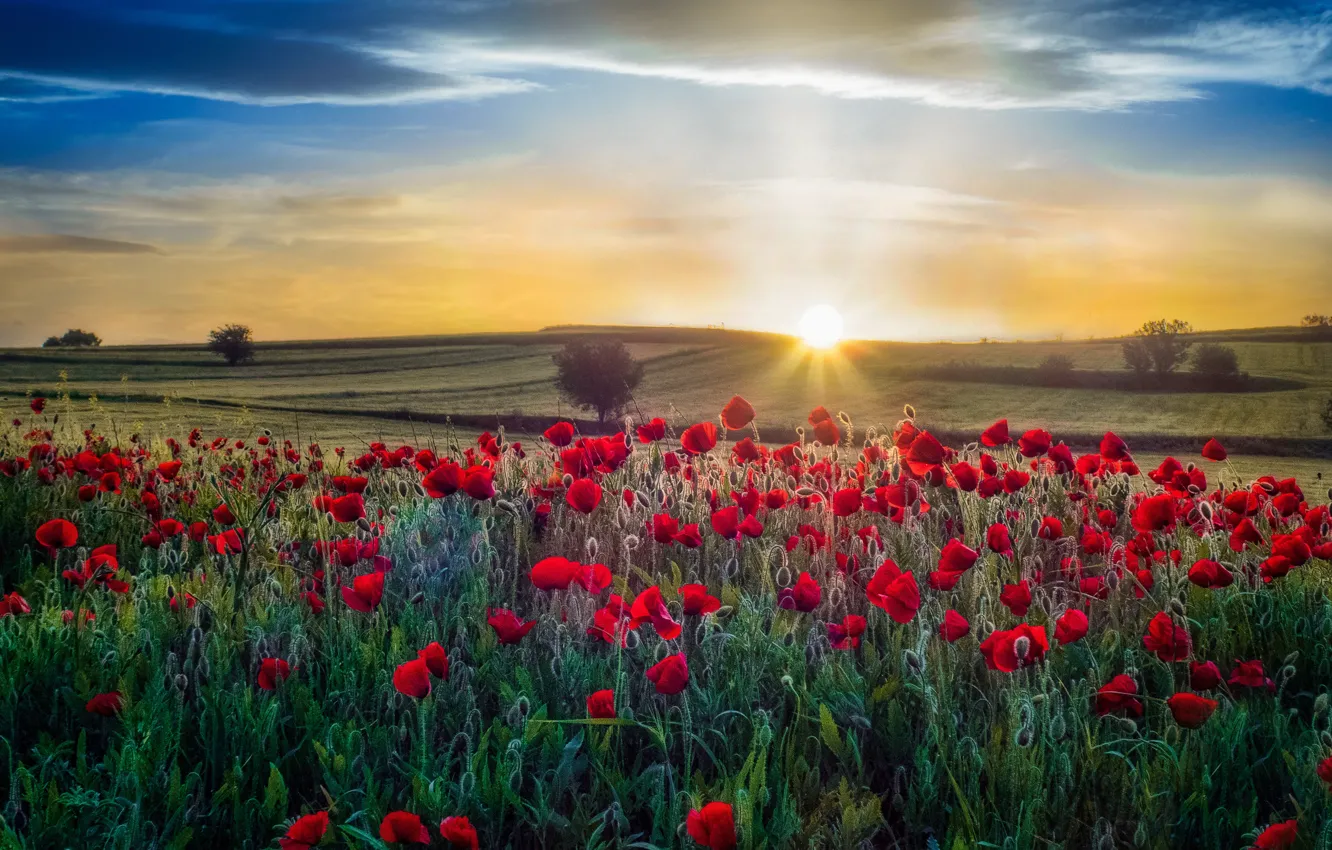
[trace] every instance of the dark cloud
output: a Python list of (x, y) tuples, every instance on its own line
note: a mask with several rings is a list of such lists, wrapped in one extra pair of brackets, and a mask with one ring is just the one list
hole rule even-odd
[(83, 7), (43, 2), (7, 4), (0, 29), (0, 72), (35, 81), (96, 88), (144, 90), (257, 102), (290, 102), (313, 101), (353, 102), (466, 95), (473, 88), (485, 89), (485, 82), (403, 67), (351, 45), (289, 37), (269, 31), (233, 28), (211, 19), (185, 22), (148, 16), (102, 14)]
[(161, 254), (161, 250), (155, 246), (139, 243), (69, 235), (34, 235), (30, 236), (0, 236), (0, 254), (34, 254), (57, 253), (134, 255), (143, 254)]

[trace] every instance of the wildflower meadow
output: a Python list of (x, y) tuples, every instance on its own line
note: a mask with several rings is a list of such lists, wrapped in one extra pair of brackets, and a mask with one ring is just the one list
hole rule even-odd
[(71, 848), (742, 848), (1332, 848), (1332, 524), (1325, 493), (1304, 493), (1294, 479), (1240, 477), (1215, 439), (1148, 468), (1114, 432), (1077, 452), (1046, 431), (1000, 420), (964, 444), (945, 446), (910, 406), (894, 428), (858, 428), (849, 415), (816, 408), (796, 433), (763, 431), (762, 413), (736, 396), (710, 421), (625, 420), (619, 432), (587, 436), (567, 421), (534, 435), (448, 433), (413, 445), (330, 445), (284, 432), (141, 434), (79, 425), (65, 398), (7, 410), (0, 459), (0, 847)]

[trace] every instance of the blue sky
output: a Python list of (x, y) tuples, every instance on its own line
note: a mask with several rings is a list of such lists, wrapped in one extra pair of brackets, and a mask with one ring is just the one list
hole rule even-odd
[(805, 304), (827, 300), (847, 314), (848, 333), (863, 337), (950, 338), (1119, 334), (1156, 315), (1177, 315), (1205, 328), (1289, 323), (1332, 302), (1332, 4), (1314, 3), (838, 0), (473, 0), (469, 2), (286, 0), (0, 3), (0, 345), (33, 344), (70, 326), (90, 327), (112, 343), (199, 339), (221, 321), (249, 322), (261, 339), (533, 328), (566, 321), (711, 324), (790, 330)]

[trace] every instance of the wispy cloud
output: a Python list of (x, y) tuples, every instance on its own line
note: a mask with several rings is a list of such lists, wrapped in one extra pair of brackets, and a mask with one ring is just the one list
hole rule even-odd
[(0, 254), (37, 254), (60, 253), (87, 254), (161, 254), (160, 249), (147, 244), (71, 235), (52, 234), (46, 235), (0, 236)]
[(538, 89), (551, 69), (658, 78), (708, 85), (806, 89), (835, 97), (903, 100), (945, 107), (991, 109), (1028, 108), (1103, 110), (1203, 97), (1211, 84), (1237, 82), (1332, 92), (1332, 10), (1326, 2), (1141, 2), (1137, 0), (1070, 0), (1056, 4), (1035, 0), (882, 0), (878, 2), (783, 0), (526, 0), (432, 4), (400, 2), (293, 3), (276, 0), (203, 4), (192, 15), (170, 14), (144, 0), (107, 9), (50, 2), (9, 4), (0, 38), (0, 73), (36, 84), (99, 92), (126, 90), (179, 94), (257, 104), (385, 104), (488, 97)]

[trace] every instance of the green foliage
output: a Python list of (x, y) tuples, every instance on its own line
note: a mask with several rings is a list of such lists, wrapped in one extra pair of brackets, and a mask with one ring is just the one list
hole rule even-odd
[(1239, 362), (1237, 354), (1233, 348), (1213, 343), (1206, 343), (1199, 346), (1193, 351), (1192, 360), (1192, 371), (1199, 373), (1221, 377), (1232, 377), (1239, 374)]
[(211, 351), (224, 358), (228, 365), (236, 365), (254, 360), (255, 350), (252, 331), (247, 325), (229, 324), (210, 331), (208, 346)]
[(555, 384), (561, 395), (579, 408), (596, 410), (599, 421), (604, 422), (609, 415), (618, 413), (631, 400), (633, 391), (641, 381), (644, 373), (643, 365), (634, 360), (624, 343), (617, 340), (587, 340), (579, 339), (568, 343), (552, 357), (557, 370)]
[[(767, 513), (764, 539), (737, 545), (709, 536), (698, 550), (661, 547), (641, 537), (652, 508), (608, 498), (593, 515), (576, 515), (558, 499), (539, 533), (527, 482), (548, 479), (555, 456), (531, 444), (523, 461), (508, 453), (496, 468), (502, 503), (422, 497), (412, 465), (372, 469), (364, 499), (383, 529), (334, 524), (310, 502), (349, 461), (330, 452), (306, 491), (280, 492), (234, 475), (251, 461), (244, 451), (200, 451), (199, 499), (167, 502), (182, 522), (203, 521), (224, 497), (254, 542), (244, 555), (219, 555), (185, 536), (154, 550), (140, 543), (147, 526), (133, 487), (80, 504), (73, 478), (40, 485), (33, 470), (0, 479), (0, 582), (31, 602), (32, 614), (0, 618), (0, 847), (270, 847), (293, 817), (329, 809), (334, 825), (326, 846), (379, 847), (379, 819), (395, 808), (418, 813), (431, 829), (450, 814), (471, 817), (486, 847), (691, 847), (678, 831), (689, 809), (715, 799), (733, 804), (742, 848), (894, 846), (989, 847), (1240, 847), (1273, 818), (1296, 815), (1311, 847), (1332, 810), (1314, 767), (1332, 748), (1332, 564), (1316, 559), (1269, 586), (1249, 579), (1259, 559), (1183, 522), (1154, 539), (1184, 562), (1216, 556), (1247, 577), (1230, 588), (1206, 591), (1187, 582), (1182, 568), (1160, 565), (1152, 592), (1140, 599), (1122, 574), (1080, 643), (1053, 647), (1045, 663), (1007, 675), (985, 668), (976, 641), (1017, 621), (997, 600), (998, 588), (1038, 560), (1052, 570), (1077, 543), (1016, 534), (1017, 558), (982, 557), (948, 601), (971, 617), (974, 633), (951, 645), (938, 639), (944, 598), (922, 588), (926, 605), (904, 625), (865, 605), (863, 582), (886, 555), (925, 582), (948, 526), (980, 550), (986, 527), (1008, 516), (1017, 530), (1048, 514), (1080, 529), (1080, 507), (1053, 475), (1012, 499), (930, 490), (931, 511), (899, 523), (866, 514), (848, 525), (815, 508)], [(580, 591), (538, 593), (526, 579), (531, 563), (549, 552), (605, 563), (625, 597), (658, 583), (685, 633), (669, 645), (645, 626), (621, 649), (585, 633), (597, 601)], [(1180, 729), (1160, 698), (1187, 687), (1186, 665), (1161, 663), (1141, 648), (1147, 619), (1167, 607), (1185, 612), (1198, 658), (1265, 660), (1278, 685), (1272, 693), (1223, 687), (1218, 712), (1199, 730)], [(81, 559), (75, 550), (52, 557), (32, 544), (35, 526), (54, 515), (76, 516), (83, 548), (116, 541), (130, 592), (78, 591), (59, 575)], [(363, 570), (316, 561), (311, 541), (375, 536), (392, 564), (382, 605), (370, 615), (348, 609), (338, 590)], [(660, 472), (660, 451), (644, 450), (601, 480), (608, 494), (642, 488), (706, 524), (705, 488)], [(828, 550), (780, 545), (808, 522), (833, 535), (873, 523), (883, 540), (844, 573)], [(451, 677), (418, 702), (393, 690), (392, 670), (432, 640), (447, 648)], [(1091, 709), (1095, 689), (1121, 671), (1135, 676), (1147, 698), (1142, 719), (1101, 718)], [(777, 610), (777, 588), (805, 570), (825, 583), (825, 603), (810, 615)], [(688, 656), (692, 683), (680, 697), (657, 696), (642, 671), (677, 649)], [(509, 607), (539, 624), (518, 646), (500, 646), (485, 619), (490, 607)], [(857, 650), (832, 650), (826, 625), (851, 611), (867, 614), (870, 626)], [(704, 582), (725, 606), (705, 618), (680, 616), (679, 585)], [(1056, 583), (1041, 588), (1026, 620), (1045, 629), (1076, 592)], [(1118, 473), (1096, 482), (1092, 501), (1121, 510), (1140, 481)], [(586, 721), (585, 696), (607, 686), (616, 690), (617, 720)], [(262, 657), (287, 659), (293, 674), (270, 693), (255, 686)], [(110, 719), (83, 710), (91, 694), (114, 690), (126, 695), (125, 711)], [(700, 473), (726, 497), (733, 482), (716, 458), (697, 461)], [(320, 616), (300, 597), (318, 567), (328, 568)], [(765, 468), (754, 479), (761, 488), (789, 486), (785, 472)], [(1123, 516), (1112, 530), (1120, 557), (1135, 533)], [(26, 455), (28, 441), (8, 431), (0, 456)], [(171, 609), (167, 589), (199, 599), (196, 608)], [(91, 624), (65, 624), (62, 611), (92, 610)], [(434, 450), (457, 457), (462, 451), (450, 433)], [(171, 450), (154, 442), (148, 469)], [(871, 437), (890, 455), (890, 436)]]

